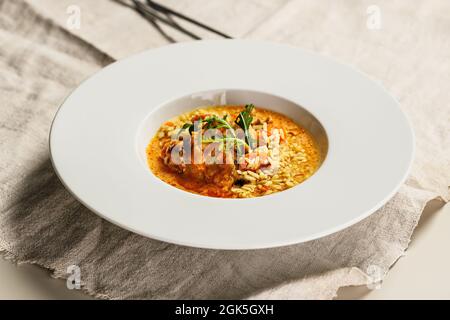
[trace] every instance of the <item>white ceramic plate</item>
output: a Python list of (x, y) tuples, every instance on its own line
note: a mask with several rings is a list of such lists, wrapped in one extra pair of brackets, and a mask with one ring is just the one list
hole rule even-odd
[[(226, 249), (245, 249), (271, 247), (297, 243), (321, 237), (348, 227), (371, 214), (393, 196), (406, 177), (413, 158), (413, 133), (397, 102), (378, 84), (356, 70), (327, 58), (290, 46), (242, 40), (223, 40), (182, 43), (151, 50), (110, 65), (80, 85), (64, 102), (54, 120), (50, 136), (51, 157), (58, 176), (77, 199), (100, 216), (122, 227), (151, 238), (190, 246)], [(311, 131), (318, 141), (325, 156), (323, 164), (311, 178), (291, 189), (268, 196), (248, 199), (223, 199), (206, 197), (182, 191), (166, 184), (154, 176), (146, 165), (145, 148), (160, 124), (169, 118), (200, 105), (217, 102), (222, 99), (229, 103), (253, 103), (288, 115)]]

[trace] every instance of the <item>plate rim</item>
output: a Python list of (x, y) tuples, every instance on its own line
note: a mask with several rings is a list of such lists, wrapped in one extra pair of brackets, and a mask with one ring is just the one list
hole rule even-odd
[[(415, 135), (411, 122), (408, 116), (400, 107), (400, 103), (381, 83), (353, 66), (341, 62), (332, 57), (328, 56), (309, 50), (290, 45), (257, 40), (205, 40), (200, 42), (204, 43), (231, 42), (237, 42), (256, 43), (273, 46), (273, 45), (302, 51), (312, 55), (319, 56), (359, 74), (383, 91), (384, 94), (394, 101), (396, 106), (406, 121), (411, 139), (411, 151), (407, 168), (404, 172), (402, 178), (388, 195), (381, 200), (374, 206), (356, 217), (344, 223), (317, 233), (312, 234), (308, 237), (302, 237), (298, 240), (293, 240), (266, 243), (261, 245), (232, 246), (210, 245), (204, 246), (194, 242), (182, 241), (153, 234), (147, 233), (142, 230), (136, 229), (120, 222), (97, 210), (77, 195), (67, 183), (59, 170), (54, 158), (52, 150), (52, 136), (54, 132), (54, 125), (67, 100), (75, 93), (81, 85), (113, 66), (155, 50), (168, 47), (191, 45), (193, 43), (177, 43), (162, 47), (151, 49), (134, 54), (124, 59), (114, 62), (95, 72), (85, 79), (71, 91), (66, 96), (60, 104), (52, 120), (49, 135), (49, 147), (50, 159), (55, 172), (61, 182), (68, 192), (78, 201), (90, 210), (102, 218), (129, 231), (154, 239), (184, 246), (213, 249), (236, 250), (259, 249), (277, 247), (295, 244), (317, 239), (337, 232), (347, 228), (366, 218), (383, 206), (396, 194), (407, 178), (411, 170), (414, 160), (416, 150)], [(302, 106), (309, 112), (315, 116), (314, 110), (309, 109), (307, 106)], [(317, 174), (314, 175), (301, 184), (305, 184)], [(288, 100), (291, 98), (280, 96)], [(326, 157), (324, 163), (327, 161), (328, 157)]]

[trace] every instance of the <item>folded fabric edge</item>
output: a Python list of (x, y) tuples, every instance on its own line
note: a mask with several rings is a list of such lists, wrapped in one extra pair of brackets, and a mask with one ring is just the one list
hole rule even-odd
[[(299, 299), (315, 299), (328, 300), (336, 298), (338, 290), (343, 287), (367, 285), (365, 286), (370, 286), (375, 284), (379, 285), (393, 265), (404, 255), (411, 241), (411, 237), (427, 204), (436, 199), (444, 204), (448, 202), (441, 196), (435, 194), (424, 202), (422, 206), (419, 217), (408, 232), (409, 236), (409, 242), (395, 258), (390, 263), (387, 271), (383, 274), (381, 278), (374, 278), (356, 266), (340, 268), (335, 270), (329, 271), (322, 274), (308, 276), (302, 279), (285, 283), (273, 288), (269, 288), (250, 296), (244, 299), (252, 300), (255, 299), (290, 299), (294, 300)], [(36, 265), (49, 271), (52, 278), (59, 279), (67, 279), (68, 275), (64, 271), (58, 270), (44, 263), (33, 260), (20, 259), (12, 252), (8, 250), (4, 241), (0, 237), (0, 256), (4, 259), (10, 261), (18, 265), (23, 264), (29, 264)], [(112, 297), (105, 293), (96, 292), (94, 288), (81, 282), (81, 291), (97, 299), (120, 299), (116, 297)], [(312, 282), (316, 282), (311, 286)], [(311, 289), (318, 289), (314, 291)]]
[[(282, 284), (274, 288), (269, 288), (246, 298), (250, 300), (257, 299), (315, 299), (325, 300), (336, 299), (339, 288), (354, 286), (360, 286), (365, 285), (369, 288), (374, 287), (379, 288), (387, 274), (399, 259), (404, 256), (411, 242), (412, 235), (418, 224), (426, 206), (432, 201), (437, 200), (441, 202), (445, 205), (448, 201), (444, 196), (430, 192), (430, 197), (423, 202), (418, 219), (414, 221), (412, 227), (408, 232), (408, 237), (409, 241), (399, 254), (390, 262), (387, 270), (378, 277), (373, 277), (356, 266), (341, 268), (323, 273), (306, 277), (300, 280), (292, 281)], [(308, 284), (314, 281), (318, 282), (313, 285), (319, 288), (318, 293), (311, 292)]]

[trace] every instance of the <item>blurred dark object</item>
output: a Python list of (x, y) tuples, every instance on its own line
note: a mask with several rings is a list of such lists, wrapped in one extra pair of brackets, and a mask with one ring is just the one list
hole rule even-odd
[(200, 22), (185, 15), (153, 1), (149, 0), (145, 2), (138, 0), (132, 0), (137, 11), (153, 25), (171, 42), (176, 42), (173, 38), (166, 34), (161, 28), (158, 23), (159, 22), (163, 23), (196, 40), (201, 40), (201, 37), (183, 27), (172, 18), (176, 17), (222, 37), (230, 39), (230, 36)]

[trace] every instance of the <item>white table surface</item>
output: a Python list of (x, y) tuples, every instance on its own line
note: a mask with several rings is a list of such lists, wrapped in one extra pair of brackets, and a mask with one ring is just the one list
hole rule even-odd
[[(450, 203), (443, 207), (435, 200), (428, 205), (413, 236), (410, 246), (405, 256), (396, 263), (386, 277), (380, 289), (370, 290), (365, 287), (353, 287), (340, 289), (338, 293), (338, 299), (450, 299), (450, 257), (449, 253), (450, 237)], [(91, 299), (91, 297), (78, 290), (68, 290), (65, 280), (51, 278), (49, 272), (39, 267), (25, 264), (19, 266), (0, 258), (0, 299)]]

